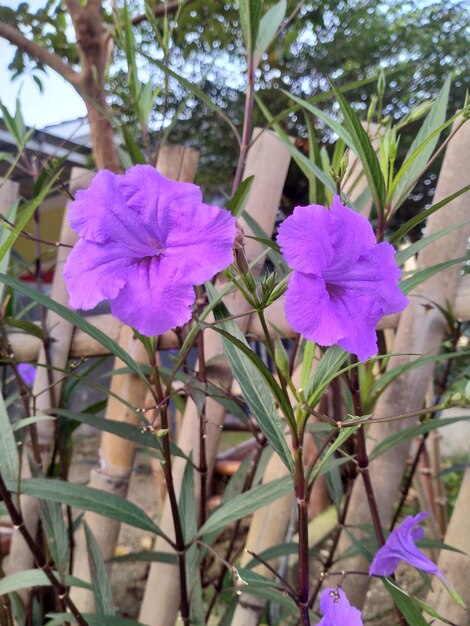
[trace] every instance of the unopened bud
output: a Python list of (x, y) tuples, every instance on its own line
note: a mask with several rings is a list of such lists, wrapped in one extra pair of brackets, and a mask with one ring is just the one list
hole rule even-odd
[(386, 82), (385, 75), (384, 71), (382, 69), (379, 75), (377, 86), (377, 91), (380, 98), (384, 95)]
[(367, 117), (367, 121), (370, 122), (372, 121), (375, 114), (378, 99), (376, 95), (372, 95), (370, 103), (368, 110)]

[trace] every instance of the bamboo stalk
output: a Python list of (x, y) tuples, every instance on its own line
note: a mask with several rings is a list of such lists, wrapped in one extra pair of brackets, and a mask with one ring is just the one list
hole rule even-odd
[[(273, 133), (264, 131), (248, 153), (244, 173), (244, 179), (253, 174), (255, 177), (245, 210), (253, 217), (267, 234), (272, 233), (290, 158), (289, 152)], [(150, 570), (139, 620), (151, 626), (174, 626), (177, 617), (179, 604), (178, 571), (175, 566), (159, 563), (153, 563)], [(227, 364), (215, 358), (223, 354), (223, 349), (219, 336), (214, 331), (204, 332), (204, 348), (206, 361), (211, 363), (206, 372), (208, 379), (229, 389), (232, 379), (231, 371)], [(209, 397), (206, 403), (207, 430), (206, 447), (208, 474), (210, 478), (217, 453), (225, 412), (222, 406)], [(198, 454), (194, 447), (199, 438), (198, 412), (193, 402), (189, 400), (183, 419), (178, 445), (186, 454), (195, 453), (195, 462), (198, 463)], [(239, 293), (232, 293), (224, 301), (233, 315), (249, 311), (249, 306)], [(179, 494), (185, 465), (184, 459), (175, 458), (173, 468), (175, 486)], [(160, 527), (173, 537), (171, 514), (167, 497), (165, 502)], [(262, 250), (262, 245), (250, 238), (246, 243), (246, 252), (249, 260), (255, 259)], [(157, 539), (155, 550), (168, 552), (169, 546)], [(240, 320), (240, 327), (246, 332), (249, 319), (247, 315)], [(225, 283), (223, 279), (218, 279), (216, 287), (220, 288)], [(244, 232), (249, 233), (250, 229), (243, 224)], [(254, 137), (260, 133), (261, 129), (255, 129)]]
[[(432, 355), (438, 352), (446, 327), (445, 320), (433, 303), (445, 307), (455, 300), (460, 270), (457, 265), (430, 278), (411, 293), (410, 304), (401, 316), (394, 344), (394, 351), (404, 355), (391, 358), (388, 369), (415, 359), (403, 353)], [(411, 370), (394, 381), (380, 397), (375, 412), (378, 416), (403, 413), (421, 408), (433, 373), (433, 364)], [(382, 523), (388, 524), (404, 470), (410, 443), (406, 442), (371, 462), (371, 474)], [(470, 182), (470, 171), (462, 169), (461, 164), (470, 161), (470, 122), (466, 122), (449, 143), (440, 174), (434, 201), (438, 202)], [(421, 269), (464, 255), (470, 231), (468, 224), (437, 240), (422, 250), (418, 256), (417, 267)], [(452, 224), (469, 219), (470, 196), (468, 192), (442, 208), (430, 217), (427, 224), (428, 235)], [(370, 523), (370, 513), (364, 505), (364, 492), (360, 482), (356, 481), (346, 522), (351, 527)], [(369, 582), (368, 577), (347, 577), (344, 586), (351, 603), (356, 606), (362, 606)], [(386, 423), (375, 423), (369, 429), (369, 446), (410, 425), (410, 421), (397, 421)], [(360, 571), (368, 567), (361, 557), (346, 560), (342, 566), (347, 570)], [(338, 549), (341, 554), (350, 544), (344, 533)]]
[[(468, 575), (470, 568), (470, 467), (467, 467), (450, 522), (444, 539), (445, 543), (454, 547), (461, 552), (455, 552), (447, 550), (441, 550), (437, 565), (450, 584), (459, 592), (465, 604), (470, 607), (470, 586), (468, 582)], [(440, 615), (460, 626), (468, 626), (468, 612), (461, 608), (439, 580), (433, 580), (433, 588), (428, 594), (426, 601), (429, 605), (436, 609)], [(436, 626), (444, 626), (444, 622), (436, 618), (433, 623)]]
[[(37, 360), (42, 343), (40, 338), (21, 332), (14, 331), (7, 333), (9, 342), (13, 349), (18, 360), (30, 362)], [(86, 358), (94, 356), (102, 356), (111, 354), (108, 350), (94, 339), (81, 330), (76, 328), (71, 343), (70, 354), (71, 358)], [(266, 321), (273, 337), (286, 338), (295, 338), (296, 334), (288, 324), (284, 312), (284, 298), (283, 296), (266, 310)], [(114, 341), (118, 343), (123, 324), (109, 314), (100, 314), (85, 316), (86, 321), (104, 332)], [(159, 350), (178, 349), (178, 338), (174, 332), (170, 331), (160, 337)], [(264, 335), (260, 321), (253, 315), (248, 322), (247, 336), (254, 339), (262, 339)], [(378, 325), (378, 329), (396, 329), (399, 319), (399, 314), (384, 316)], [(460, 307), (459, 319), (466, 321), (470, 320), (470, 294), (466, 309), (462, 317), (462, 307)], [(461, 286), (466, 288), (465, 295), (469, 289), (466, 278), (470, 279), (470, 275), (465, 275), (461, 281)]]
[[(66, 369), (73, 332), (73, 326), (55, 313), (48, 310), (45, 320), (47, 332), (50, 339), (47, 355), (45, 347), (41, 347), (37, 360), (41, 364), (45, 366), (49, 363), (56, 368)], [(33, 387), (34, 409), (36, 414), (46, 414), (57, 405), (57, 400), (60, 396), (63, 374), (59, 371), (50, 371), (45, 367), (38, 367)], [(7, 569), (7, 573), (25, 570), (33, 567), (33, 557), (21, 534), (15, 530), (13, 534)], [(68, 301), (68, 294), (62, 274), (62, 270), (70, 250), (67, 246), (58, 248), (56, 268), (51, 291), (51, 298), (66, 306)], [(43, 467), (46, 468), (50, 460), (51, 448), (55, 433), (53, 420), (46, 420), (37, 423), (37, 436)], [(21, 511), (27, 527), (32, 536), (35, 536), (39, 517), (37, 499), (30, 496), (21, 496)], [(82, 168), (73, 168), (71, 173), (70, 190), (72, 194), (78, 189), (86, 188), (91, 180), (91, 172)], [(60, 237), (60, 241), (71, 246), (76, 242), (76, 235), (69, 225), (67, 217), (68, 206), (64, 215)], [(31, 476), (28, 455), (24, 450), (22, 461), (22, 477)], [(29, 592), (25, 590), (22, 595), (27, 598)], [(49, 384), (52, 379), (53, 387)]]
[[(135, 443), (103, 431), (101, 438), (98, 464), (91, 472), (89, 486), (123, 497), (127, 496), (135, 455)], [(134, 373), (111, 377), (111, 391), (118, 397), (108, 396), (105, 418), (135, 425), (139, 423), (138, 415), (118, 399), (122, 398), (137, 409), (144, 406), (148, 388)], [(192, 182), (196, 172), (199, 154), (197, 150), (180, 146), (166, 146), (160, 149), (157, 168), (163, 175), (181, 182)], [(117, 543), (120, 527), (119, 521), (103, 517), (95, 513), (85, 512), (85, 519), (96, 540), (105, 561), (113, 557)], [(135, 338), (132, 329), (119, 323), (119, 343), (137, 362), (148, 363), (148, 357), (142, 343)], [(76, 555), (73, 574), (85, 581), (91, 581), (84, 529), (81, 525), (76, 538)], [(82, 612), (94, 612), (94, 596), (90, 591), (75, 586), (72, 597)], [(113, 370), (118, 370), (125, 365), (116, 357)]]

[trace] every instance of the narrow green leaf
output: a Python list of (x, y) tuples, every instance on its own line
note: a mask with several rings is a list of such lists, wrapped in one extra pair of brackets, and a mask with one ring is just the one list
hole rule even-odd
[(8, 414), (4, 398), (2, 393), (0, 400), (0, 472), (6, 482), (9, 480), (16, 482), (18, 479), (20, 468), (19, 457), (16, 440), (13, 431)]
[(111, 558), (109, 562), (159, 562), (176, 565), (178, 561), (175, 553), (169, 552), (143, 551), (138, 552), (131, 552), (131, 553)]
[[(20, 493), (76, 507), (83, 510), (95, 512), (103, 516), (112, 518), (119, 521), (161, 536), (168, 541), (168, 537), (156, 526), (144, 510), (123, 498), (98, 489), (54, 479), (33, 478), (21, 480)], [(5, 481), (9, 490), (13, 492), (18, 492), (16, 481)]]
[(247, 49), (248, 55), (253, 55), (254, 45), (257, 39), (260, 23), (262, 0), (239, 0), (239, 5), (240, 21)]
[[(445, 119), (451, 83), (450, 75), (445, 82), (441, 90), (410, 147), (404, 161), (406, 163), (429, 136), (445, 122)], [(393, 205), (394, 209), (398, 208), (405, 199), (409, 188), (420, 175), (425, 168), (437, 144), (439, 134), (436, 134), (433, 139), (412, 163), (412, 166), (407, 168), (401, 177), (399, 182), (394, 191), (393, 198)]]
[[(29, 589), (41, 586), (50, 586), (51, 584), (45, 573), (41, 570), (37, 569), (30, 569), (17, 572), (7, 575), (0, 579), (0, 596), (3, 595), (24, 589)], [(72, 586), (77, 586), (88, 589), (91, 588), (89, 584), (76, 578), (71, 576), (66, 576), (66, 584)]]
[(123, 127), (122, 132), (129, 155), (131, 159), (133, 165), (140, 164), (146, 164), (147, 160), (144, 155), (132, 134), (127, 128)]
[(320, 398), (343, 364), (349, 354), (338, 346), (331, 346), (325, 352), (306, 385), (305, 392), (305, 396), (310, 406), (316, 405)]
[(49, 415), (36, 415), (38, 416), (33, 416), (26, 418), (21, 419), (13, 424), (12, 427), (15, 432), (38, 422), (48, 420), (54, 420), (55, 418)]
[[(320, 475), (337, 466), (336, 464), (331, 464), (330, 460), (332, 456), (361, 426), (358, 425), (347, 427), (347, 420), (335, 440), (326, 450), (319, 463), (317, 463), (312, 473), (311, 482), (312, 482)], [(338, 461), (342, 464), (348, 461), (348, 459), (333, 459)]]
[(64, 579), (69, 567), (70, 556), (69, 543), (69, 539), (60, 503), (43, 500), (39, 500), (39, 509), (43, 526), (47, 537), (50, 553), (53, 561), (60, 575), (62, 580)]
[(225, 527), (231, 523), (257, 510), (286, 495), (293, 490), (293, 484), (290, 476), (285, 476), (284, 478), (269, 482), (258, 486), (233, 498), (231, 501), (224, 504), (214, 511), (206, 522), (198, 531), (199, 536), (217, 531)]
[(227, 203), (226, 208), (236, 217), (240, 216), (243, 212), (251, 190), (252, 185), (254, 181), (254, 176), (251, 176), (243, 180), (234, 194)]
[[(245, 399), (251, 408), (261, 429), (274, 449), (292, 473), (295, 471), (291, 453), (287, 445), (284, 433), (284, 426), (276, 410), (275, 397), (288, 412), (290, 410), (285, 405), (287, 401), (272, 375), (264, 363), (254, 353), (249, 346), (243, 334), (233, 320), (223, 322), (219, 322), (219, 327), (213, 326), (212, 328), (221, 334), (224, 351), (234, 374), (241, 387)], [(227, 309), (219, 304), (214, 311), (216, 319), (227, 318)], [(210, 301), (217, 295), (212, 285), (206, 284)]]
[(433, 205), (428, 209), (419, 213), (404, 224), (391, 236), (389, 242), (395, 245), (398, 244), (407, 233), (434, 213), (447, 204), (464, 193), (470, 190), (470, 185), (468, 185), (439, 202)]
[[(12, 223), (14, 223), (16, 219), (17, 211), (19, 204), (19, 200), (15, 200), (6, 214), (6, 218)], [(10, 246), (8, 252), (0, 260), (0, 273), (6, 273), (8, 269), (9, 259), (9, 253), (11, 248)], [(2, 225), (0, 229), (0, 249), (2, 249), (9, 236), (9, 230)], [(4, 285), (0, 283), (0, 301), (4, 300), (3, 299)]]
[(53, 311), (66, 320), (83, 331), (102, 345), (110, 352), (116, 356), (121, 360), (150, 388), (150, 385), (138, 364), (129, 355), (126, 351), (104, 333), (75, 312), (48, 297), (18, 280), (4, 274), (0, 273), (0, 281), (34, 301)]
[(330, 115), (317, 107), (309, 101), (298, 97), (284, 90), (281, 90), (286, 96), (298, 104), (303, 108), (311, 113), (327, 125), (345, 144), (354, 149), (354, 143), (351, 136), (344, 126)]
[(83, 521), (87, 546), (90, 569), (91, 580), (93, 580), (93, 592), (95, 600), (95, 606), (97, 614), (102, 615), (115, 615), (113, 596), (110, 582), (102, 556), (100, 549), (92, 532), (88, 524)]
[(469, 220), (467, 220), (453, 224), (429, 235), (423, 237), (419, 240), (396, 253), (395, 259), (398, 266), (402, 266), (405, 262), (405, 261), (414, 256), (422, 249), (431, 243), (461, 227), (467, 224)]
[(394, 582), (387, 578), (383, 578), (382, 581), (398, 608), (405, 618), (410, 626), (429, 626), (411, 597), (397, 586)]
[(468, 415), (464, 415), (452, 418), (435, 418), (419, 424), (408, 427), (387, 437), (379, 442), (369, 453), (369, 460), (371, 461), (395, 447), (408, 440), (440, 428), (462, 421), (470, 419)]
[(254, 52), (254, 65), (257, 66), (262, 56), (272, 42), (286, 14), (287, 4), (286, 0), (280, 0), (276, 4), (271, 7), (260, 20), (259, 31), (256, 40)]
[(468, 255), (437, 264), (425, 269), (418, 270), (410, 277), (400, 282), (399, 285), (404, 294), (408, 294), (419, 285), (427, 280), (434, 275), (456, 265), (463, 263), (469, 259), (469, 255)]
[[(100, 615), (84, 613), (82, 615), (89, 626), (147, 626), (134, 620), (113, 615)], [(50, 619), (45, 626), (61, 626), (65, 623), (74, 624), (78, 624), (70, 613), (50, 613), (46, 616)]]
[(367, 133), (363, 127), (359, 118), (350, 106), (341, 92), (331, 81), (330, 83), (331, 88), (340, 105), (344, 118), (344, 123), (351, 137), (353, 143), (350, 147), (355, 151), (361, 162), (371, 190), (372, 196), (378, 212), (383, 211), (385, 201), (386, 193), (385, 183), (377, 156)]

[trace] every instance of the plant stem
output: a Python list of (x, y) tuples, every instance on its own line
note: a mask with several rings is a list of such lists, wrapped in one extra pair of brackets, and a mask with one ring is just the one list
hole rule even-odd
[(309, 560), (308, 537), (308, 501), (303, 462), (302, 445), (303, 435), (299, 442), (295, 440), (293, 442), (295, 465), (295, 493), (297, 501), (298, 521), (298, 534), (299, 538), (298, 547), (298, 560), (299, 564), (298, 579), (298, 603), (302, 626), (310, 626), (309, 605)]
[(243, 128), (238, 162), (232, 188), (232, 196), (241, 183), (245, 161), (250, 144), (252, 125), (252, 118), (254, 103), (254, 75), (255, 71), (252, 52), (249, 50), (247, 62), (248, 63), (247, 72), (247, 85), (245, 101)]
[(182, 527), (176, 492), (173, 479), (169, 432), (168, 405), (164, 395), (154, 351), (150, 358), (150, 362), (156, 394), (159, 401), (159, 406), (156, 410), (160, 412), (161, 422), (161, 426), (165, 433), (161, 436), (163, 456), (164, 458), (162, 465), (172, 513), (175, 535), (175, 546), (178, 560), (180, 584), (180, 607), (182, 620), (185, 626), (190, 626), (190, 614), (189, 599), (186, 575), (186, 547)]

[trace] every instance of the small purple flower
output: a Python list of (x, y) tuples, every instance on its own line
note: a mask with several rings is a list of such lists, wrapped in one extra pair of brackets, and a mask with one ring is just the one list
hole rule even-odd
[(443, 575), (435, 564), (423, 553), (415, 546), (415, 542), (424, 537), (424, 528), (418, 524), (430, 514), (426, 512), (422, 512), (414, 516), (407, 516), (400, 526), (391, 532), (384, 546), (379, 549), (374, 558), (370, 567), (369, 574), (379, 576), (391, 576), (395, 571), (400, 561), (402, 560), (419, 569), (430, 574), (438, 575), (447, 585), (447, 582)]
[(291, 326), (307, 338), (324, 346), (336, 344), (364, 360), (377, 353), (376, 325), (383, 316), (403, 310), (409, 302), (397, 285), (401, 272), (394, 259), (395, 249), (388, 243), (377, 243), (371, 226), (367, 219), (341, 203), (339, 196), (335, 196), (329, 212), (325, 206), (313, 205), (296, 208), (293, 214), (280, 225), (277, 240), (286, 261), (293, 270), (286, 295), (286, 316)]
[(36, 370), (35, 366), (30, 363), (22, 362), (17, 365), (17, 370), (23, 381), (26, 385), (31, 387), (34, 383), (35, 378), (36, 374)]
[(69, 292), (69, 303), (72, 308), (88, 310), (103, 300), (109, 300), (112, 313), (122, 321), (148, 336), (161, 334), (190, 320), (195, 296), (193, 286), (204, 283), (232, 262), (232, 247), (236, 232), (234, 219), (229, 212), (214, 206), (203, 205), (200, 189), (192, 184), (172, 181), (166, 178), (150, 165), (136, 165), (123, 175), (116, 175), (106, 170), (99, 171), (87, 190), (77, 192), (75, 201), (71, 204), (70, 223), (81, 238), (70, 254), (64, 269), (64, 275)]
[(340, 588), (335, 589), (331, 588), (326, 588), (322, 593), (320, 601), (320, 606), (323, 616), (317, 626), (363, 626), (363, 622), (361, 616), (361, 612), (356, 608), (351, 606), (343, 590)]

